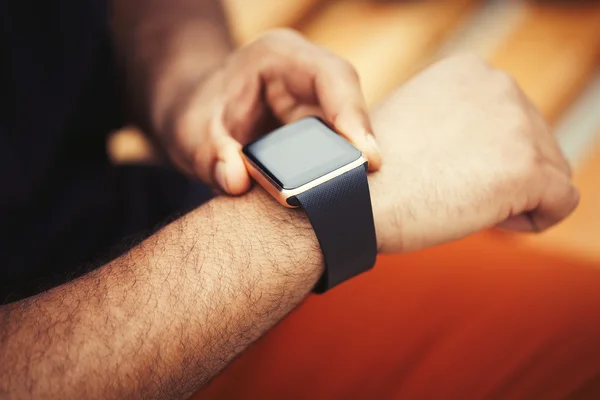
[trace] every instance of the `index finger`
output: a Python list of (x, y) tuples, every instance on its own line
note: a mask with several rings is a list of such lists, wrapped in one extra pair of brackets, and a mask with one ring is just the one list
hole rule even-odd
[(380, 168), (381, 162), (381, 154), (373, 133), (368, 112), (360, 84), (359, 75), (353, 66), (347, 61), (332, 55), (327, 55), (320, 58), (315, 65), (315, 89), (317, 98), (326, 120), (341, 134), (356, 146), (365, 155), (369, 162), (369, 170), (374, 171)]

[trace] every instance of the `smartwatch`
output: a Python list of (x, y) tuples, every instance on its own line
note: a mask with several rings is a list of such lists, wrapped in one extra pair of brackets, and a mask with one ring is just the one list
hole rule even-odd
[(322, 293), (347, 280), (373, 267), (377, 253), (377, 246), (371, 202), (367, 176), (368, 163), (361, 152), (317, 117), (307, 117), (277, 129), (243, 147), (242, 151), (249, 174), (283, 206), (293, 208), (301, 207), (306, 213), (318, 239), (325, 261), (325, 272), (313, 290), (318, 293)]

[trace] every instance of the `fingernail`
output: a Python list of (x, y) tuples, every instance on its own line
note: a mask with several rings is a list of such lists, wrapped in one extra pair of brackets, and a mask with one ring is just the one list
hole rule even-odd
[(380, 152), (380, 148), (373, 134), (369, 133), (367, 133), (366, 136), (367, 141), (371, 147), (375, 149), (379, 154)]
[(229, 193), (229, 190), (227, 182), (226, 165), (224, 161), (218, 161), (215, 167), (215, 178), (218, 184), (225, 192)]

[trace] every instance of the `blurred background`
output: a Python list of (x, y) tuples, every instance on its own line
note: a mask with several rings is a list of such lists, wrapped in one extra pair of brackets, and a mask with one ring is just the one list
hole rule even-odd
[[(285, 26), (297, 29), (310, 39), (328, 48), (353, 63), (360, 75), (367, 102), (372, 106), (395, 87), (435, 60), (456, 52), (470, 52), (479, 54), (495, 66), (513, 75), (531, 99), (554, 126), (561, 145), (574, 166), (576, 183), (581, 191), (581, 205), (574, 215), (557, 227), (540, 235), (513, 235), (501, 232), (488, 232), (436, 251), (434, 259), (447, 261), (449, 257), (469, 259), (469, 252), (475, 252), (483, 246), (489, 257), (518, 249), (520, 262), (526, 263), (540, 256), (550, 256), (571, 261), (600, 264), (600, 67), (600, 2), (585, 1), (463, 0), (435, 1), (281, 0), (224, 0), (235, 39), (240, 44), (247, 43), (268, 29)], [(140, 136), (129, 129), (114, 136), (108, 146), (116, 163), (144, 159), (152, 151)]]

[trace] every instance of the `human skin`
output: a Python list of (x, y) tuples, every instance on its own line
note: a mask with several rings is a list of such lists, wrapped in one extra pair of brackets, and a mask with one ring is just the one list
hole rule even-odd
[[(248, 346), (298, 305), (307, 296), (325, 268), (317, 240), (303, 211), (282, 208), (260, 188), (255, 187), (243, 196), (216, 198), (170, 224), (121, 257), (80, 278), (33, 297), (0, 307), (0, 396), (16, 398), (185, 398), (197, 390)], [(509, 77), (473, 57), (461, 56), (438, 63), (406, 84), (381, 103), (372, 114), (373, 127), (382, 148), (382, 169), (369, 175), (379, 252), (412, 251), (460, 238), (485, 228), (518, 219), (527, 212), (541, 230), (558, 222), (576, 207), (579, 194), (570, 181), (570, 170), (546, 124)]]

